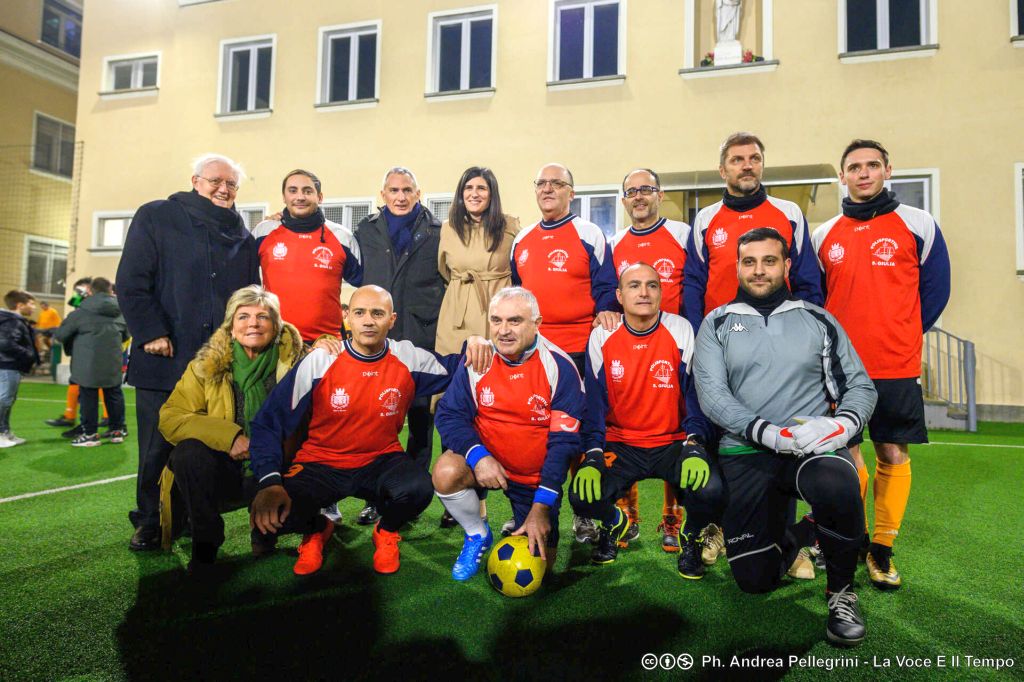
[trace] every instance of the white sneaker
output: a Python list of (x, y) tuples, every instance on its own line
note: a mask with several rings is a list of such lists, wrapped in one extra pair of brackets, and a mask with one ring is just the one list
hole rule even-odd
[(4, 434), (5, 438), (10, 441), (15, 445), (20, 445), (25, 443), (27, 441), (23, 438), (17, 437), (14, 433), (9, 431)]
[(327, 507), (321, 509), (321, 514), (329, 519), (336, 524), (342, 524), (342, 514), (338, 508), (337, 502)]
[(0, 449), (13, 447), (18, 444), (10, 439), (10, 432), (0, 432)]

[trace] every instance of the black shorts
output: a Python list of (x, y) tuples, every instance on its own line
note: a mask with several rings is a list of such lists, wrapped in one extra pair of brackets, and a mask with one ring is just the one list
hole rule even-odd
[[(515, 526), (516, 530), (522, 526), (533, 505), (534, 496), (538, 487), (507, 480), (508, 486), (505, 493), (511, 504)], [(562, 497), (560, 494), (555, 504), (550, 507), (550, 516), (551, 530), (547, 542), (547, 547), (556, 547), (559, 539), (559, 510)]]
[[(916, 444), (929, 442), (925, 420), (922, 390), (919, 378), (906, 378), (904, 379), (879, 379), (873, 380), (878, 396), (877, 404), (868, 423), (869, 438), (874, 442), (901, 444)], [(863, 442), (864, 436), (862, 431), (850, 440), (850, 445), (857, 445)]]
[(602, 498), (613, 500), (617, 500), (626, 494), (637, 481), (653, 478), (661, 479), (676, 486), (678, 494), (683, 492), (678, 489), (682, 459), (681, 452), (682, 441), (675, 441), (667, 445), (649, 448), (632, 446), (621, 442), (607, 442), (606, 453), (611, 453), (612, 457), (605, 455), (606, 470), (602, 478)]

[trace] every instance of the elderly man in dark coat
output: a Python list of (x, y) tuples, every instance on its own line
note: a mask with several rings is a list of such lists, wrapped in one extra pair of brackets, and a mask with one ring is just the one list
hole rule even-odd
[(133, 339), (126, 383), (135, 386), (139, 447), (139, 464), (137, 484), (137, 508), (128, 514), (136, 529), (129, 546), (134, 550), (150, 550), (159, 548), (159, 478), (171, 448), (158, 431), (159, 412), (193, 356), (223, 320), (227, 300), (236, 289), (259, 282), (257, 245), (233, 205), (242, 174), (239, 165), (227, 157), (208, 153), (195, 161), (190, 192), (177, 192), (167, 199), (147, 203), (138, 209), (128, 230), (116, 279), (117, 297)]

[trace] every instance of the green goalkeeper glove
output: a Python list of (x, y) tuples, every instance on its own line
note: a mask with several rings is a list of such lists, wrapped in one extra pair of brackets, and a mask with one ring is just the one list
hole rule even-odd
[(680, 481), (680, 488), (690, 487), (692, 491), (698, 491), (706, 485), (709, 479), (709, 467), (707, 462), (702, 458), (695, 456), (691, 456), (683, 461), (681, 466)]
[(582, 501), (588, 503), (593, 503), (601, 500), (601, 481), (602, 473), (599, 468), (590, 464), (584, 464), (577, 472), (572, 484), (574, 494)]

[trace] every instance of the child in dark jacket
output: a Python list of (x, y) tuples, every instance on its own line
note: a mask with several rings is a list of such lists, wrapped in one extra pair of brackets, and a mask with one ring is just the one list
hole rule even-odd
[(16, 436), (11, 432), (10, 423), (11, 410), (16, 399), (22, 373), (27, 373), (40, 361), (35, 348), (32, 329), (27, 319), (34, 314), (36, 301), (32, 295), (22, 290), (11, 290), (4, 297), (5, 310), (0, 310), (0, 448), (7, 448), (24, 443), (25, 440)]

